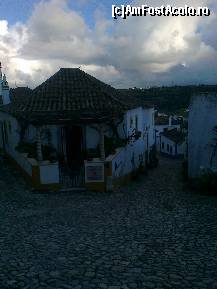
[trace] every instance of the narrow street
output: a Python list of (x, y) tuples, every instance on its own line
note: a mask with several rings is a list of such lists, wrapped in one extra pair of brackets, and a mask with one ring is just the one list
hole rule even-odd
[(162, 158), (158, 168), (150, 170), (147, 176), (142, 176), (136, 181), (114, 193), (94, 193), (86, 192), (37, 194), (30, 189), (15, 170), (1, 161), (0, 166), (0, 289), (49, 289), (53, 288), (64, 289), (144, 289), (188, 288), (193, 289), (217, 288), (217, 197), (201, 196), (185, 190), (181, 179), (181, 162)]

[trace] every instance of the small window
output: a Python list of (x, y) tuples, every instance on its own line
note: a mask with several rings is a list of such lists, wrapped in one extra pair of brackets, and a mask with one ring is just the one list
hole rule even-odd
[(162, 142), (162, 149), (164, 149), (164, 142)]
[(134, 127), (133, 126), (133, 118), (131, 116), (130, 121), (130, 128)]
[(167, 152), (169, 152), (170, 148), (169, 144), (167, 144)]
[(174, 147), (170, 146), (170, 151), (171, 155), (173, 152), (173, 148)]

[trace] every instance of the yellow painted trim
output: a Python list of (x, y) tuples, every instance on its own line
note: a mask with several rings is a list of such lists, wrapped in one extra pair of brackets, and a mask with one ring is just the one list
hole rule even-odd
[(87, 183), (85, 184), (85, 188), (90, 191), (103, 192), (107, 191), (106, 190), (106, 186), (105, 182), (98, 183), (100, 182), (95, 183), (91, 182), (93, 183)]
[(24, 169), (7, 153), (5, 152), (6, 157), (12, 164), (16, 169), (20, 171), (20, 172), (28, 183), (28, 184), (32, 186), (36, 189), (40, 191), (57, 191), (61, 189), (62, 189), (62, 185), (58, 183), (50, 184), (41, 184), (40, 177), (40, 167), (38, 166), (32, 166), (32, 176), (28, 175)]
[(41, 185), (40, 176), (40, 167), (38, 166), (32, 166), (32, 182), (33, 186), (37, 186), (36, 187)]

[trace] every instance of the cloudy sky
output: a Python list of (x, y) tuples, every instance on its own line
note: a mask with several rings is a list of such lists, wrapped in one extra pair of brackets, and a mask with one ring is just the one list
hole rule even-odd
[[(156, 85), (195, 84), (217, 84), (217, 0), (149, 0), (145, 1), (119, 0), (44, 0), (40, 1), (34, 0), (1, 0), (0, 5), (0, 59), (9, 82), (11, 86), (24, 86), (35, 87), (62, 67), (77, 67), (116, 87), (142, 87)], [(206, 6), (211, 9), (211, 15), (207, 17), (130, 17), (126, 20), (120, 19), (114, 20), (111, 16), (111, 5), (130, 4), (136, 6), (144, 4), (151, 6), (171, 5), (182, 6), (186, 4), (193, 7)]]

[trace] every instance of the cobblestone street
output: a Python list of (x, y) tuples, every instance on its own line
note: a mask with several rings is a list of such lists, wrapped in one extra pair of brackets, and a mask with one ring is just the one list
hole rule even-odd
[(33, 192), (13, 169), (7, 165), (0, 162), (0, 289), (48, 289), (52, 288), (65, 289), (124, 289), (179, 288), (192, 289), (217, 288), (217, 197), (202, 196), (185, 191), (181, 179), (181, 161), (161, 159), (158, 169), (150, 170), (148, 176), (143, 176), (138, 180), (114, 193), (105, 193), (75, 192), (38, 194)]

